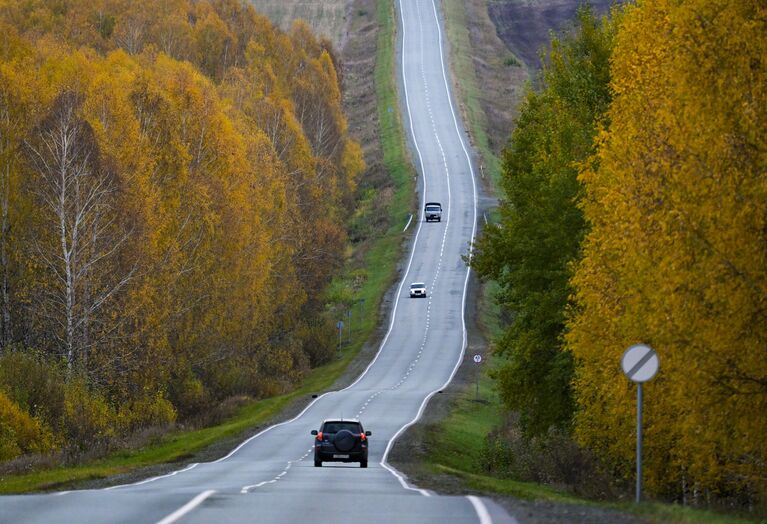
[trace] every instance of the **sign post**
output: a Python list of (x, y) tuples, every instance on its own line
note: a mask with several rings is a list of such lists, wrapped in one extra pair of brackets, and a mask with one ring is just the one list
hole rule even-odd
[(475, 375), (476, 377), (475, 400), (479, 401), (479, 365), (482, 361), (482, 356), (476, 353), (473, 357), (473, 361), (478, 365), (477, 367), (477, 371)]
[(347, 311), (348, 322), (347, 337), (347, 344), (351, 346), (352, 328), (352, 309), (350, 305)]
[(358, 331), (360, 331), (362, 327), (363, 311), (363, 307), (365, 302), (365, 298), (360, 298), (356, 301), (359, 306), (358, 315)]
[(338, 346), (338, 351), (342, 350), (341, 349), (342, 341), (342, 333), (344, 325), (343, 321), (339, 320), (336, 325), (336, 326), (338, 330), (339, 337)]
[(636, 453), (636, 503), (641, 502), (642, 482), (642, 411), (643, 407), (642, 384), (652, 379), (658, 371), (659, 361), (657, 353), (649, 346), (642, 344), (636, 344), (628, 348), (624, 353), (621, 359), (621, 366), (625, 375), (631, 380), (637, 384), (637, 430)]

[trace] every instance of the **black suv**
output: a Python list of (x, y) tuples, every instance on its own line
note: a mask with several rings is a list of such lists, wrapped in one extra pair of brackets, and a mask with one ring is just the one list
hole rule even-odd
[(368, 437), (372, 435), (370, 431), (364, 431), (362, 424), (356, 419), (330, 419), (324, 421), (319, 431), (312, 429), (311, 434), (316, 436), (314, 448), (314, 467), (321, 467), (323, 461), (334, 462), (359, 462), (361, 468), (366, 468), (368, 464)]

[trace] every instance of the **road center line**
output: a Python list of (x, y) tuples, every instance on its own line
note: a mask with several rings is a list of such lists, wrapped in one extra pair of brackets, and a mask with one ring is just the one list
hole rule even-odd
[(206, 499), (216, 492), (213, 490), (208, 490), (199, 494), (180, 508), (158, 522), (157, 524), (172, 524), (197, 507)]
[[(420, 419), (427, 404), (432, 397), (451, 382), (463, 359), (467, 344), (467, 335), (465, 317), (467, 288), (471, 269), (467, 269), (463, 287), (462, 302), (462, 329), (463, 337), (460, 355), (447, 381), (437, 390), (433, 391), (425, 397), (415, 417), (408, 423), (401, 427), (389, 441), (384, 451), (380, 464), (398, 479), (403, 488), (420, 492), (423, 496), (430, 496), (428, 491), (410, 486), (402, 474), (386, 461), (391, 448), (398, 437), (409, 427), (414, 424)], [(477, 205), (476, 178), (469, 154), (460, 131), (450, 95), (450, 91), (446, 73), (442, 45), (442, 33), (435, 3), (431, 0), (435, 20), (439, 37), (440, 62), (445, 89), (456, 132), (465, 156), (471, 176), (473, 191), (473, 218), (471, 240), (473, 244), (476, 233)], [(402, 25), (402, 72), (405, 97), (411, 133), (416, 150), (423, 169), (423, 161), (415, 135), (407, 88), (407, 77), (405, 67), (405, 55), (406, 27), (402, 0), (399, 0), (400, 17)], [(474, 504), (474, 506), (480, 520), (485, 524), (492, 521), (485, 508), (485, 515), (488, 520), (482, 521), (483, 516)]]

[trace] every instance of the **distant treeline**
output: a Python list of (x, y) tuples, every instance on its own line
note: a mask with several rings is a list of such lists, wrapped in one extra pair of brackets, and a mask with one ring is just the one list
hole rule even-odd
[(348, 137), (333, 49), (327, 41), (317, 39), (302, 22), (286, 34), (238, 0), (0, 0), (0, 459), (61, 448), (84, 448), (146, 428), (194, 418), (225, 398), (238, 395), (261, 397), (280, 393), (298, 381), (309, 367), (325, 362), (333, 353), (332, 327), (323, 316), (322, 292), (342, 261), (346, 244), (344, 222), (352, 208), (356, 180), (364, 167), (360, 147)]
[(517, 412), (524, 438), (538, 446), (547, 436), (569, 434), (598, 460), (613, 481), (627, 485), (634, 479), (635, 387), (621, 372), (619, 361), (624, 350), (638, 341), (652, 345), (660, 356), (660, 373), (645, 386), (645, 480), (653, 494), (687, 502), (721, 502), (740, 507), (767, 506), (767, 59), (767, 19), (763, 3), (746, 0), (649, 0), (614, 9), (610, 17), (599, 21), (588, 9), (580, 9), (576, 31), (554, 39), (542, 70), (540, 89), (529, 91), (506, 151), (500, 226), (486, 228), (473, 264), (480, 274), (501, 283), (499, 301), (510, 322), (496, 349), (505, 358), (497, 376), (506, 405)]

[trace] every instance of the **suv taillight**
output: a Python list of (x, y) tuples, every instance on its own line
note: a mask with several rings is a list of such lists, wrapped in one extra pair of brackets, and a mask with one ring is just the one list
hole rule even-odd
[(363, 440), (363, 443), (366, 439), (365, 433), (363, 431), (361, 434), (360, 432), (360, 438), (362, 442)]
[(316, 437), (316, 440), (321, 442), (323, 438), (323, 433), (321, 432), (320, 431)]

